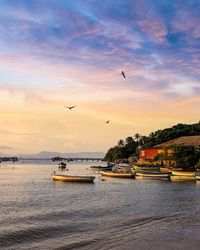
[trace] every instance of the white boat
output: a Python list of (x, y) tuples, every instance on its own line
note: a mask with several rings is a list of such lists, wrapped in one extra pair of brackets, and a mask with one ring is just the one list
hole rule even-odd
[(135, 178), (135, 173), (120, 173), (109, 171), (102, 171), (100, 172), (102, 176), (108, 177), (119, 178)]
[(95, 177), (93, 176), (77, 176), (63, 175), (59, 175), (54, 173), (50, 176), (52, 176), (52, 180), (56, 181), (71, 182), (81, 182), (88, 183), (88, 182), (92, 183), (94, 181)]

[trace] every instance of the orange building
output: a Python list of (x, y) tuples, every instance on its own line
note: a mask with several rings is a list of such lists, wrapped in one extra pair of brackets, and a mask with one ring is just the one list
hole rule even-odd
[(171, 155), (172, 151), (171, 149), (154, 148), (153, 148), (149, 148), (145, 149), (140, 149), (139, 152), (139, 161), (144, 161), (150, 159), (154, 159), (154, 157), (158, 154), (162, 153), (166, 153), (166, 151), (169, 155), (170, 153)]

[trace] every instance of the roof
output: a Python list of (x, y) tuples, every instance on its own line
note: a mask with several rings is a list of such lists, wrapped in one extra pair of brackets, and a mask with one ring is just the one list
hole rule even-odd
[(182, 136), (175, 139), (169, 140), (163, 143), (159, 144), (153, 147), (155, 148), (159, 148), (171, 145), (175, 145), (190, 146), (198, 147), (200, 144), (200, 135), (196, 135), (198, 136)]

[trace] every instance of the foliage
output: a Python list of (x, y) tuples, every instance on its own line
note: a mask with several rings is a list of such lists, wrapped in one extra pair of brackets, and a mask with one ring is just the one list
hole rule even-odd
[(149, 136), (140, 136), (139, 142), (140, 144), (141, 145), (145, 147), (150, 147), (160, 144), (169, 140), (177, 138), (183, 136), (200, 135), (200, 122), (198, 123), (189, 125), (185, 124), (178, 124), (170, 128), (167, 128), (162, 130), (158, 130), (149, 134)]
[(138, 144), (137, 141), (136, 143), (132, 137), (128, 137), (124, 140), (126, 141), (120, 140), (118, 143), (118, 145), (111, 148), (110, 148), (106, 154), (105, 159), (107, 161), (112, 161), (112, 162), (117, 160), (118, 159), (127, 158), (135, 155)]
[(192, 146), (185, 146), (177, 145), (175, 146), (169, 146), (169, 148), (173, 150), (173, 153), (169, 154), (166, 151), (162, 153), (158, 154), (154, 157), (154, 160), (169, 161), (169, 162), (171, 161), (175, 163), (175, 167), (179, 168), (194, 169), (194, 168), (197, 164), (200, 158), (200, 150)]
[(194, 147), (192, 146), (185, 146), (175, 145), (177, 146), (172, 146), (173, 152), (173, 159), (174, 159), (176, 163), (176, 167), (185, 168), (190, 169), (195, 167), (200, 158), (200, 151)]

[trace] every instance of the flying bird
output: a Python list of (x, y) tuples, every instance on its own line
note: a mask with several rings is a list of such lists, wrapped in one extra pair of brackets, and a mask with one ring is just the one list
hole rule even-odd
[(126, 78), (124, 71), (121, 71), (122, 76), (125, 78)]
[(107, 123), (107, 124), (111, 121), (109, 120), (105, 122)]
[(67, 108), (70, 110), (71, 110), (77, 106), (64, 106)]

